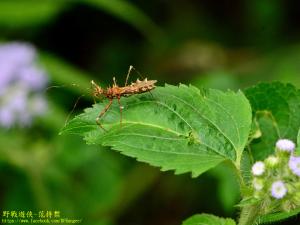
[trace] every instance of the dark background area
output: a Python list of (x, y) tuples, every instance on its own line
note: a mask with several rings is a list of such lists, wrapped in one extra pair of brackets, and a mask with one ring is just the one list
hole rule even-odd
[[(60, 86), (46, 91), (50, 107), (48, 115), (37, 120), (31, 128), (0, 129), (0, 209), (11, 210), (60, 210), (63, 215), (70, 218), (83, 218), (83, 224), (124, 225), (175, 225), (194, 214), (204, 212), (226, 217), (238, 217), (238, 209), (233, 206), (239, 202), (238, 188), (231, 170), (223, 165), (194, 179), (189, 174), (175, 175), (171, 172), (160, 172), (158, 168), (154, 168), (98, 146), (88, 146), (77, 137), (58, 135), (79, 96), (86, 94), (76, 106), (72, 116), (93, 104), (88, 88), (92, 79), (104, 87), (112, 83), (112, 77), (115, 76), (119, 85), (123, 85), (129, 65), (133, 65), (145, 77), (158, 80), (158, 85), (183, 83), (213, 88), (239, 90), (262, 81), (278, 80), (300, 86), (300, 3), (296, 1), (271, 0), (199, 1), (178, 0), (172, 1), (161, 0), (151, 1), (100, 1), (95, 0), (81, 1), (65, 1), (1, 0), (0, 5), (0, 40), (4, 43), (15, 41), (27, 42), (36, 46), (39, 56), (38, 63), (45, 68), (50, 79), (50, 86)], [(132, 82), (140, 75), (133, 72), (130, 78)], [(281, 224), (297, 224), (296, 218)]]

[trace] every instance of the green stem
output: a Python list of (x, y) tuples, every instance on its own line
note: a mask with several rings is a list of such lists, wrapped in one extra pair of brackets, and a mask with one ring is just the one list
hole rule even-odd
[[(260, 205), (252, 205), (250, 206), (246, 206), (242, 208), (239, 220), (238, 225), (251, 225), (255, 224), (255, 220), (256, 220), (260, 210)], [(240, 190), (244, 190), (246, 187), (243, 177), (241, 173), (241, 164), (242, 154), (237, 154), (237, 158), (235, 164), (235, 170), (239, 181), (240, 189)]]
[(240, 188), (240, 190), (243, 190), (245, 186), (245, 183), (241, 173), (241, 162), (242, 154), (237, 154), (237, 158), (235, 163), (234, 164), (234, 168), (235, 166), (234, 170), (237, 176)]
[(247, 206), (242, 209), (239, 220), (238, 225), (251, 225), (255, 224), (255, 220), (256, 220), (260, 210), (260, 206), (258, 205), (250, 205), (252, 206)]

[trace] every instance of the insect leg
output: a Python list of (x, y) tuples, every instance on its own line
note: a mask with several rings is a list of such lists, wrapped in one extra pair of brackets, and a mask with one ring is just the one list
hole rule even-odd
[(121, 104), (120, 100), (120, 96), (117, 97), (117, 98), (120, 110), (120, 127), (122, 127), (122, 114), (123, 106)]
[(97, 125), (98, 125), (105, 131), (106, 131), (99, 121), (101, 118), (107, 111), (111, 106), (112, 105), (113, 99), (109, 99), (110, 102), (106, 105), (104, 109), (101, 111), (96, 119), (96, 121)]
[(126, 78), (125, 85), (123, 86), (127, 86), (128, 79), (131, 72), (134, 68), (132, 65), (130, 65), (128, 71)]
[(147, 90), (148, 93), (149, 91), (149, 93), (154, 100), (154, 97), (152, 93), (151, 94), (151, 90)]

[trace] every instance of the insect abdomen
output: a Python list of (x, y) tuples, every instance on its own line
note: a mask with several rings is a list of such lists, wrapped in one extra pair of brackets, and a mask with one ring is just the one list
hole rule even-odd
[(155, 88), (155, 86), (154, 84), (158, 81), (154, 80), (149, 80), (149, 81), (146, 79), (142, 81), (138, 80), (130, 85), (125, 87), (123, 87), (123, 92), (125, 96), (128, 96), (134, 94), (143, 93), (151, 90)]

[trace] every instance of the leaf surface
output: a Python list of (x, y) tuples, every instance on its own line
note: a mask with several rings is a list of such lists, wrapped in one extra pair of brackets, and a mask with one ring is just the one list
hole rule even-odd
[(284, 220), (291, 217), (295, 216), (300, 213), (300, 207), (289, 212), (279, 212), (265, 215), (258, 217), (258, 219), (256, 221), (257, 224), (268, 224)]
[(146, 162), (152, 165), (161, 167), (163, 171), (172, 169), (178, 173), (192, 172), (192, 176), (197, 176), (225, 160), (235, 161), (242, 152), (247, 141), (251, 124), (251, 112), (249, 103), (242, 92), (223, 92), (216, 90), (200, 90), (192, 86), (181, 85), (177, 86), (166, 85), (165, 87), (157, 87), (154, 91), (121, 99), (121, 103), (124, 108), (122, 122), (120, 126), (120, 108), (116, 101), (100, 121), (106, 132), (97, 125), (95, 120), (107, 103), (107, 101), (97, 104), (92, 108), (87, 109), (84, 113), (76, 117), (63, 128), (62, 133), (74, 133), (83, 135), (88, 144), (98, 144), (109, 146), (123, 154), (136, 158), (140, 161)]
[(250, 88), (245, 91), (245, 96), (249, 99), (253, 112), (254, 122), (259, 130), (260, 136), (251, 143), (251, 150), (254, 160), (261, 160), (265, 158), (273, 152), (276, 141), (280, 138), (287, 138), (296, 142), (297, 135), (300, 125), (300, 91), (290, 84), (283, 84), (279, 82), (275, 82), (271, 83), (262, 83)]
[(236, 224), (235, 221), (229, 218), (221, 218), (213, 215), (207, 214), (198, 214), (189, 218), (182, 223), (182, 225), (234, 225)]

